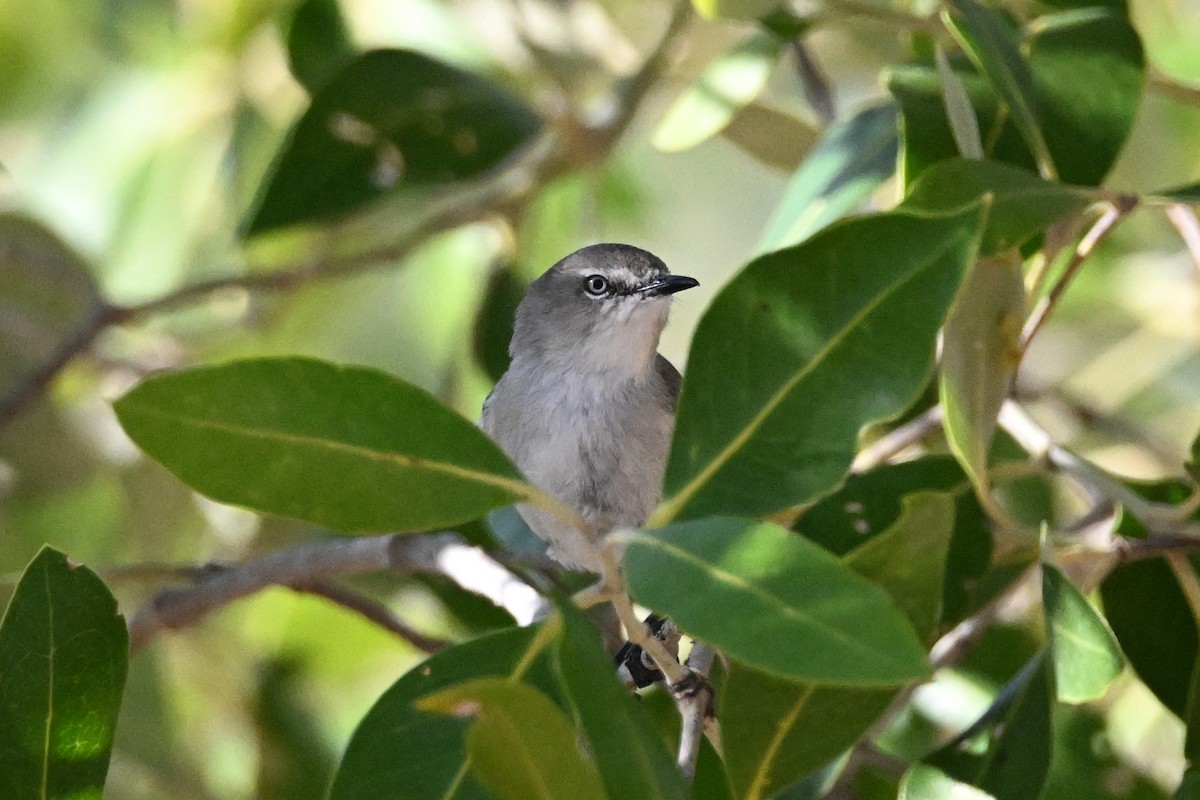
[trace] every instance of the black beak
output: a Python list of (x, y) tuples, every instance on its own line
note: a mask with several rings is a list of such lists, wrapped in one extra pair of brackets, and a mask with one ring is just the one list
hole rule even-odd
[(658, 277), (652, 282), (636, 290), (637, 293), (648, 297), (653, 297), (670, 295), (700, 285), (698, 280), (686, 276), (665, 274)]

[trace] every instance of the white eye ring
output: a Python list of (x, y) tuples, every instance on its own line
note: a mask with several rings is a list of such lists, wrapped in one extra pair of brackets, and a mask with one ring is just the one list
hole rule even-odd
[(586, 278), (584, 284), (585, 291), (590, 295), (594, 297), (601, 297), (608, 293), (609, 287), (609, 283), (607, 279), (602, 276), (594, 273)]

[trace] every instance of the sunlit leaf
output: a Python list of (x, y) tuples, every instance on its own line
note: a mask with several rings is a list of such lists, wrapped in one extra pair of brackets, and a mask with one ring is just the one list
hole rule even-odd
[(710, 19), (718, 17), (747, 20), (755, 19), (766, 15), (780, 5), (783, 0), (692, 0), (692, 4), (703, 17)]
[(610, 658), (605, 652), (594, 626), (571, 605), (560, 605), (564, 626), (558, 645), (558, 661), (560, 676), (596, 763), (609, 798), (685, 799), (689, 794), (681, 773), (648, 719), (643, 708), (618, 681)]
[(934, 767), (918, 764), (906, 773), (900, 788), (899, 800), (995, 800), (991, 795), (973, 786), (956, 781)]
[(1100, 698), (1123, 669), (1123, 659), (1115, 637), (1101, 615), (1068, 579), (1053, 566), (1043, 564), (1043, 594), (1055, 676), (1056, 693), (1060, 702), (1081, 703)]
[(1008, 108), (1016, 125), (1033, 154), (1042, 176), (1052, 179), (1058, 176), (1039, 119), (1039, 105), (1030, 68), (1019, 49), (1014, 35), (997, 12), (972, 0), (950, 0), (944, 18), (978, 68), (989, 80)]
[(898, 212), (842, 222), (800, 245), (756, 258), (717, 296), (697, 328), (688, 362), (667, 469), (663, 505), (651, 516), (651, 524), (721, 513), (762, 515), (806, 502), (838, 483), (852, 461), (859, 430), (867, 423), (899, 413), (914, 400), (932, 366), (935, 336), (967, 265), (974, 259), (984, 213), (978, 206), (947, 215), (919, 216)]
[(383, 796), (395, 800), (426, 800), (439, 797), (448, 800), (486, 800), (488, 795), (467, 769), (467, 732), (471, 721), (422, 711), (413, 706), (416, 700), (443, 689), (482, 677), (519, 677), (541, 688), (555, 685), (546, 653), (538, 654), (540, 628), (511, 629), (478, 638), (439, 653), (406, 673), (381, 696), (355, 730), (337, 773), (329, 800), (377, 800)]
[(103, 312), (104, 306), (86, 266), (77, 254), (48, 229), (30, 217), (13, 213), (0, 214), (0, 403), (15, 389), (35, 374), (61, 350), (92, 325), (97, 315)]
[(330, 220), (344, 215), (384, 195), (409, 188), (443, 184), (480, 177), (500, 164), (538, 131), (540, 121), (531, 109), (499, 87), (477, 76), (415, 52), (399, 50), (376, 50), (357, 57), (326, 82), (313, 98), (311, 106), (296, 125), (273, 168), (245, 230), (249, 235), (299, 223)]
[(127, 669), (128, 637), (126, 626), (107, 587), (89, 568), (70, 564), (64, 554), (45, 546), (23, 572), (0, 625), (0, 797), (54, 800), (99, 800), (104, 786)]
[(853, 210), (896, 170), (897, 120), (895, 106), (885, 105), (869, 107), (827, 130), (791, 179), (758, 248), (762, 252), (780, 249), (798, 243)]
[(781, 54), (784, 42), (780, 37), (769, 33), (757, 33), (713, 61), (689, 88), (685, 90), (665, 114), (653, 137), (654, 147), (667, 152), (676, 152), (689, 149), (718, 133), (763, 90)]
[(502, 451), (478, 429), (420, 389), (380, 372), (301, 358), (250, 359), (160, 375), (145, 380), (114, 404), (122, 426), (138, 445), (197, 491), (223, 502), (321, 524), (340, 530), (399, 530), (427, 528), (471, 519), (490, 509), (505, 505), (530, 490)]
[(910, 624), (878, 585), (863, 579), (822, 548), (772, 524), (732, 518), (715, 517), (675, 525), (636, 536), (629, 542), (624, 561), (630, 589), (637, 602), (670, 616), (686, 632), (723, 650), (733, 658), (777, 676), (845, 686), (895, 686), (924, 675), (928, 669), (924, 652)]
[(546, 695), (526, 684), (495, 678), (480, 678), (452, 686), (418, 700), (416, 705), (420, 710), (473, 719), (467, 736), (470, 770), (498, 800), (604, 800), (606, 795), (596, 766), (578, 749), (575, 731), (567, 717)]

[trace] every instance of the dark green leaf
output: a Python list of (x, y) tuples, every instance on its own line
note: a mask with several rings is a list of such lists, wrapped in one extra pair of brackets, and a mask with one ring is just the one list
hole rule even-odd
[(523, 683), (496, 678), (480, 678), (451, 686), (417, 701), (416, 706), (420, 710), (473, 719), (468, 735), (469, 762), (472, 773), (500, 800), (604, 800), (605, 794), (596, 766), (577, 747), (575, 730), (565, 714), (546, 695)]
[(922, 173), (909, 190), (901, 207), (931, 211), (945, 211), (958, 208), (989, 193), (992, 199), (981, 250), (985, 254), (997, 253), (1022, 244), (1067, 214), (1084, 210), (1090, 202), (1081, 192), (1061, 184), (1046, 182), (1020, 168), (989, 160), (975, 161), (954, 159), (934, 164)]
[(1192, 764), (1200, 763), (1200, 658), (1193, 667), (1188, 695), (1186, 715), (1183, 719), (1186, 725), (1186, 736), (1184, 748), (1184, 757)]
[(650, 520), (655, 525), (677, 517), (700, 517), (716, 513), (765, 514), (807, 502), (837, 484), (851, 463), (859, 430), (869, 422), (898, 414), (914, 400), (932, 366), (935, 337), (965, 270), (974, 257), (984, 214), (979, 206), (948, 216), (918, 216), (898, 211), (839, 223), (800, 245), (756, 258), (716, 297), (694, 335), (666, 472), (664, 502)]
[(483, 433), (422, 390), (380, 372), (299, 358), (245, 360), (148, 378), (114, 404), (121, 424), (139, 446), (195, 489), (222, 502), (301, 519), (343, 530), (406, 530), (453, 524), (506, 504), (530, 490), (502, 452)]
[(1200, 204), (1200, 182), (1188, 185), (1169, 189), (1165, 189), (1155, 193), (1155, 196), (1162, 197), (1172, 201), (1190, 204)]
[(695, 775), (692, 782), (692, 800), (736, 800), (731, 790), (723, 759), (715, 750), (707, 738), (702, 738), (700, 746)]
[(1057, 174), (1050, 150), (1044, 137), (1039, 116), (1039, 105), (1030, 68), (1020, 51), (1014, 34), (997, 12), (972, 0), (951, 0), (943, 16), (973, 61), (990, 82), (997, 95), (1003, 99), (1018, 129), (1035, 158), (1040, 174), (1049, 179), (1057, 178)]
[(295, 11), (288, 30), (287, 45), (290, 69), (294, 77), (313, 95), (354, 58), (355, 49), (342, 16), (338, 0), (304, 0)]
[(723, 130), (740, 110), (746, 107), (762, 92), (780, 56), (784, 43), (778, 36), (768, 33), (758, 33), (741, 42), (728, 52), (715, 59), (689, 88), (685, 90), (665, 114), (653, 137), (654, 146), (668, 153), (690, 149)]
[(425, 800), (442, 797), (446, 800), (486, 800), (488, 795), (466, 768), (466, 736), (470, 721), (427, 713), (414, 707), (415, 700), (456, 684), (482, 677), (519, 677), (540, 687), (555, 685), (548, 660), (539, 650), (547, 645), (541, 628), (510, 629), (473, 640), (439, 653), (405, 674), (380, 697), (355, 730), (337, 773), (329, 800)]
[(416, 187), (444, 184), (480, 177), (500, 164), (538, 131), (540, 121), (531, 109), (486, 80), (413, 51), (379, 50), (362, 54), (343, 68), (318, 91), (279, 156), (247, 228), (248, 235), (295, 224), (336, 219), (386, 194)]
[(907, 772), (902, 782), (898, 800), (994, 800), (991, 795), (970, 785), (956, 781), (934, 767), (919, 764)]
[(497, 269), (491, 277), (475, 325), (473, 339), (475, 357), (494, 382), (507, 370), (511, 360), (508, 348), (512, 337), (516, 309), (524, 295), (526, 287), (509, 269)]
[(1181, 718), (1186, 718), (1189, 677), (1197, 657), (1197, 629), (1184, 596), (1172, 572), (1163, 559), (1157, 558), (1129, 563), (1115, 569), (1102, 583), (1100, 589), (1106, 617), (1123, 651), (1137, 675), (1168, 709)]
[(99, 800), (104, 786), (127, 669), (128, 639), (126, 626), (107, 587), (89, 568), (70, 564), (61, 552), (45, 546), (23, 572), (0, 625), (0, 796), (8, 798), (34, 798), (70, 800)]
[(631, 594), (640, 603), (672, 617), (688, 633), (723, 650), (733, 658), (777, 676), (845, 686), (895, 686), (927, 674), (925, 652), (911, 626), (879, 586), (860, 577), (824, 549), (774, 525), (747, 520), (717, 517), (673, 525), (631, 539), (624, 558)]
[(0, 402), (37, 372), (63, 348), (94, 324), (95, 317), (103, 311), (103, 303), (86, 266), (77, 254), (48, 229), (33, 219), (19, 214), (0, 213)]
[(1101, 615), (1062, 573), (1049, 564), (1043, 564), (1043, 595), (1054, 670), (1057, 699), (1067, 703), (1081, 703), (1100, 698), (1123, 670), (1123, 658), (1114, 635)]
[(312, 794), (315, 787), (328, 787), (335, 763), (335, 757), (319, 725), (319, 719), (305, 690), (303, 661), (293, 658), (271, 658), (259, 670), (254, 707), (252, 711), (259, 757), (259, 768), (254, 795), (257, 800), (290, 800)]
[(1200, 433), (1193, 441), (1190, 452), (1189, 460), (1184, 465), (1185, 469), (1194, 482), (1200, 485)]
[(1200, 800), (1200, 768), (1189, 768), (1185, 773), (1180, 784), (1171, 796), (1171, 800)]
[(798, 243), (853, 210), (895, 171), (897, 144), (897, 117), (894, 105), (867, 107), (847, 120), (831, 127), (811, 150), (797, 172), (792, 177), (759, 246), (760, 253), (775, 250)]
[(683, 799), (689, 795), (681, 774), (641, 706), (619, 682), (594, 626), (571, 604), (560, 604), (559, 611), (563, 616), (564, 626), (558, 646), (558, 661), (560, 678), (586, 738), (610, 798)]

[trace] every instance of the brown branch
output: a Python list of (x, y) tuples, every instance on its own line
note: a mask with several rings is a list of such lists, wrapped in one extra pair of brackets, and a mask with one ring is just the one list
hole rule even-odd
[(1181, 83), (1152, 68), (1149, 72), (1147, 78), (1147, 84), (1150, 89), (1162, 95), (1178, 102), (1194, 106), (1200, 107), (1200, 87), (1193, 86)]
[(332, 581), (319, 579), (300, 584), (295, 584), (290, 587), (295, 590), (321, 597), (355, 612), (377, 625), (394, 634), (422, 652), (429, 653), (437, 652), (449, 646), (450, 642), (440, 639), (427, 636), (410, 627), (400, 619), (383, 603), (371, 597)]

